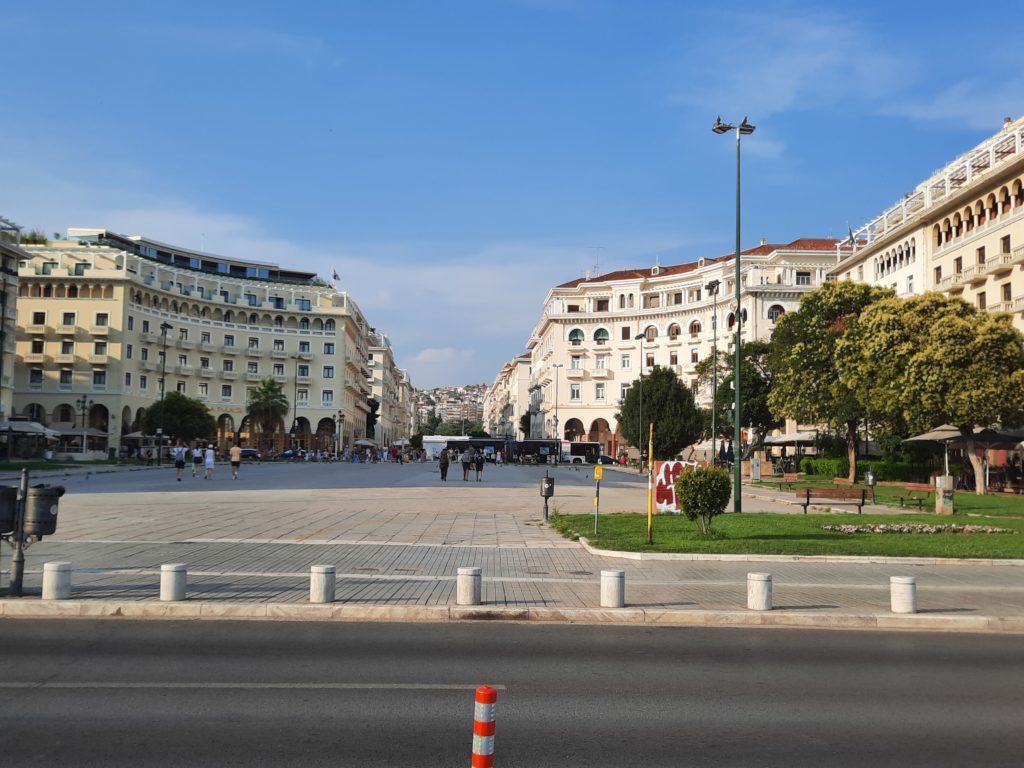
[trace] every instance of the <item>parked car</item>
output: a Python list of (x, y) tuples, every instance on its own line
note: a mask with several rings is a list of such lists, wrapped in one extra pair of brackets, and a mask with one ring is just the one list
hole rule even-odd
[(247, 459), (259, 461), (261, 460), (261, 455), (257, 449), (253, 448), (241, 448), (241, 457), (243, 460)]
[(282, 452), (275, 458), (282, 460), (296, 460), (304, 458), (307, 453), (301, 449), (288, 449)]
[(610, 464), (612, 465), (620, 463), (613, 457), (608, 455), (603, 454), (599, 456), (599, 464), (606, 465)]

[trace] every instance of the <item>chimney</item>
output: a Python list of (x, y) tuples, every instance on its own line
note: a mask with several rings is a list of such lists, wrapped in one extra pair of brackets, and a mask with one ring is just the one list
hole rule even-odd
[(1004, 117), (1003, 124), (1003, 126), (1004, 130), (1009, 129), (1009, 128), (1013, 122), (1012, 118), (1008, 116)]
[(765, 238), (762, 238), (760, 241), (760, 246), (764, 246), (767, 245), (767, 242)]

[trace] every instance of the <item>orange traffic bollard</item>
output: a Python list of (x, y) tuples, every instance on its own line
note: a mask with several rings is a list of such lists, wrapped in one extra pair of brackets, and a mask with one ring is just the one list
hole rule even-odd
[(491, 768), (494, 764), (494, 749), (495, 715), (497, 695), (497, 690), (490, 686), (481, 686), (476, 689), (474, 720), (474, 731), (471, 764), (472, 768)]

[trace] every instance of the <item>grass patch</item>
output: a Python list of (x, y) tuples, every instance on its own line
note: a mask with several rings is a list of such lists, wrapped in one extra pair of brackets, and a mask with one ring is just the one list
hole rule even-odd
[(106, 460), (72, 461), (48, 461), (42, 460), (30, 461), (0, 462), (0, 471), (10, 472), (19, 471), (26, 468), (32, 471), (58, 470), (62, 469), (87, 466), (115, 466), (120, 463), (116, 460)]
[[(1024, 515), (938, 517), (934, 515), (902, 515), (898, 517), (875, 515), (820, 515), (749, 513), (737, 515), (730, 513), (713, 518), (714, 529), (722, 538), (702, 538), (697, 525), (681, 515), (657, 515), (654, 519), (654, 545), (647, 545), (647, 517), (642, 514), (620, 513), (601, 515), (598, 535), (593, 535), (593, 515), (570, 515), (553, 517), (549, 524), (568, 538), (584, 536), (597, 548), (621, 551), (738, 554), (823, 555), (958, 558), (1024, 558)], [(948, 523), (988, 525), (1012, 529), (1010, 534), (846, 534), (823, 530), (822, 526), (846, 523), (893, 523)]]

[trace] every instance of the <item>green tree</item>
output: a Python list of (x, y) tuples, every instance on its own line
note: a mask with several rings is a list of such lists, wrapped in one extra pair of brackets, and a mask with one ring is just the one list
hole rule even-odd
[(711, 534), (711, 520), (724, 512), (731, 496), (732, 488), (732, 475), (726, 470), (715, 467), (700, 467), (684, 470), (676, 479), (676, 495), (677, 505), (689, 520), (698, 520), (701, 531), (705, 536)]
[(268, 377), (262, 380), (255, 389), (247, 405), (247, 414), (253, 425), (253, 431), (262, 433), (262, 447), (269, 445), (270, 438), (276, 427), (288, 413), (290, 406), (280, 384), (273, 379)]
[(849, 387), (847, 379), (839, 375), (838, 345), (852, 322), (869, 306), (893, 295), (893, 291), (850, 281), (833, 281), (805, 295), (798, 310), (784, 315), (779, 319), (772, 335), (767, 361), (772, 377), (772, 388), (768, 395), (768, 404), (776, 417), (793, 419), (802, 424), (824, 424), (844, 431), (850, 468), (848, 477), (852, 481), (856, 478), (857, 426), (868, 412)]
[(982, 455), (978, 453), (973, 436), (974, 427), (992, 425), (1015, 426), (1024, 421), (1024, 335), (1013, 327), (1010, 314), (985, 312), (957, 297), (932, 292), (904, 299), (890, 298), (867, 307), (837, 346), (839, 372), (860, 401), (889, 426), (923, 432), (946, 422), (959, 428), (974, 471), (977, 494), (986, 492)]
[(206, 439), (216, 434), (216, 422), (203, 403), (176, 391), (167, 393), (162, 403), (157, 402), (146, 412), (143, 425), (146, 432), (153, 435), (159, 427), (164, 430), (164, 434), (188, 442), (200, 438)]
[[(781, 425), (780, 419), (773, 413), (769, 403), (769, 395), (773, 386), (773, 379), (768, 363), (770, 344), (761, 340), (741, 344), (742, 369), (741, 406), (742, 412), (741, 427), (752, 427), (757, 436), (757, 443), (761, 445), (766, 434)], [(726, 367), (727, 373), (719, 382), (715, 407), (717, 423), (720, 432), (727, 429), (734, 434), (735, 425), (733, 417), (735, 399), (734, 378), (735, 356), (729, 356)]]
[(423, 450), (423, 434), (417, 433), (412, 435), (409, 439), (409, 443), (411, 447), (417, 450)]
[(464, 421), (460, 419), (441, 423), (434, 434), (445, 436), (462, 436), (460, 435), (473, 436), (474, 432), (483, 433), (479, 436), (486, 436), (486, 432), (483, 432), (482, 423), (478, 421)]
[(523, 413), (519, 420), (519, 429), (523, 435), (523, 439), (527, 439), (530, 437), (532, 416), (530, 412)]
[[(623, 437), (632, 445), (646, 449), (649, 424), (654, 423), (654, 459), (661, 460), (671, 459), (685, 447), (695, 442), (701, 433), (703, 420), (690, 391), (676, 376), (671, 369), (656, 366), (643, 378), (642, 387), (637, 383), (629, 389), (616, 416)], [(639, 424), (642, 410), (643, 425)]]
[(375, 435), (375, 426), (379, 418), (379, 414), (380, 402), (373, 398), (369, 398), (367, 402), (369, 409), (366, 415), (365, 423), (367, 436), (373, 438)]
[(423, 435), (436, 435), (438, 428), (442, 422), (442, 419), (437, 415), (435, 410), (432, 410), (425, 423), (422, 428)]

